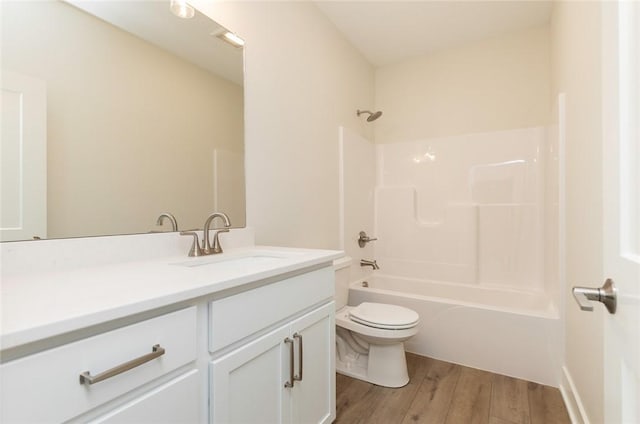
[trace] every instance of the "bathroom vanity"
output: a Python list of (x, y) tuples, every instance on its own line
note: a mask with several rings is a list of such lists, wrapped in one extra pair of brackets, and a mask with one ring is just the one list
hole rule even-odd
[[(334, 328), (334, 273), (331, 261), (343, 253), (334, 251), (245, 246), (227, 249), (223, 254), (188, 259), (186, 253), (83, 266), (63, 266), (65, 251), (45, 269), (3, 271), (0, 384), (0, 421), (4, 423), (25, 422), (147, 422), (218, 423), (249, 422), (309, 422), (330, 423), (335, 417)], [(10, 257), (23, 247), (3, 245), (3, 257)], [(154, 236), (175, 241), (184, 249), (184, 239), (175, 234)]]

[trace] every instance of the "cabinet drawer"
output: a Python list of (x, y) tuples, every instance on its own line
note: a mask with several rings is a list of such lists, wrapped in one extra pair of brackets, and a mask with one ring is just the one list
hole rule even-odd
[(328, 267), (293, 277), (222, 299), (210, 303), (209, 312), (210, 325), (209, 330), (209, 347), (211, 352), (218, 350), (324, 300), (333, 297), (335, 289), (334, 279), (335, 275), (332, 267)]
[(166, 383), (144, 395), (112, 411), (108, 414), (90, 422), (90, 424), (110, 424), (123, 423), (134, 424), (181, 423), (196, 423), (200, 422), (199, 414), (200, 382), (197, 369), (190, 372)]
[[(0, 421), (4, 423), (25, 422), (60, 422), (74, 417), (196, 359), (196, 307), (186, 309), (151, 319), (3, 364), (0, 368), (0, 378), (2, 382), (0, 389), (0, 400), (1, 406)], [(122, 373), (90, 385), (81, 383), (80, 375), (87, 371), (94, 376), (137, 358), (150, 354), (154, 345), (158, 345), (165, 350), (163, 354)]]

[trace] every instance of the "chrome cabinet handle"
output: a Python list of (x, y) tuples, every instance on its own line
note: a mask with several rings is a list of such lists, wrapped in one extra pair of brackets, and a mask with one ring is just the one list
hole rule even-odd
[(303, 377), (303, 339), (301, 334), (297, 333), (296, 332), (293, 336), (294, 339), (299, 339), (299, 374), (294, 376), (293, 379), (297, 381), (302, 381)]
[(152, 347), (152, 352), (117, 366), (94, 376), (90, 375), (90, 371), (86, 371), (80, 374), (79, 379), (80, 384), (91, 385), (115, 376), (132, 369), (161, 356), (165, 354), (165, 349), (158, 344), (157, 344)]
[(593, 311), (593, 304), (589, 301), (598, 301), (604, 304), (610, 314), (615, 314), (617, 305), (617, 290), (612, 279), (607, 279), (601, 288), (573, 287), (572, 292), (575, 299), (579, 305), (581, 310), (586, 311)]
[(290, 363), (289, 364), (289, 381), (286, 381), (284, 387), (287, 388), (293, 388), (295, 383), (294, 366), (294, 340), (287, 337), (284, 341), (285, 344), (289, 344)]
[(359, 232), (358, 244), (360, 248), (364, 248), (366, 244), (366, 243), (377, 240), (377, 238), (372, 238), (368, 236), (367, 236), (366, 232), (362, 231)]

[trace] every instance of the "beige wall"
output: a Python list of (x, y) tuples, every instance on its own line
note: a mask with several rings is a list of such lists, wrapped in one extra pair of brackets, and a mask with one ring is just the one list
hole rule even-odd
[[(48, 135), (48, 219), (49, 237), (142, 232), (160, 229), (154, 225), (160, 212), (174, 212), (182, 228), (201, 227), (207, 213), (213, 210), (213, 148), (242, 152), (243, 146), (242, 87), (217, 77), (158, 48), (60, 2), (4, 2), (3, 7), (2, 67), (47, 81)], [(244, 215), (233, 222), (242, 225)]]
[(422, 139), (426, 138), (538, 126), (548, 124), (550, 99), (549, 32), (547, 27), (521, 31), (408, 60), (400, 63), (379, 68), (376, 72), (376, 108), (384, 111), (384, 118), (376, 122), (375, 141), (381, 143)]
[(554, 94), (566, 92), (566, 263), (566, 285), (565, 289), (566, 305), (566, 339), (565, 370), (573, 380), (578, 397), (591, 423), (603, 423), (603, 315), (604, 308), (595, 307), (593, 313), (580, 312), (571, 295), (570, 288), (575, 285), (598, 286), (603, 279), (602, 230), (602, 185), (601, 54), (601, 2), (570, 2), (554, 2), (551, 27), (552, 43), (552, 90)]
[(247, 223), (255, 228), (257, 243), (302, 247), (339, 248), (338, 171), (338, 126), (343, 125), (363, 135), (370, 135), (370, 126), (356, 116), (356, 109), (373, 107), (373, 69), (364, 59), (337, 31), (311, 2), (214, 2), (199, 0), (192, 3), (218, 22), (236, 32), (246, 40), (245, 59), (246, 119)]

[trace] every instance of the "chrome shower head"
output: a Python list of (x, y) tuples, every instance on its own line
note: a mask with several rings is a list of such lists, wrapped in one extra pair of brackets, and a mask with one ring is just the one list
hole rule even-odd
[(357, 110), (357, 116), (361, 116), (359, 115), (366, 113), (370, 115), (367, 118), (367, 122), (372, 122), (379, 118), (382, 114), (382, 111), (379, 111), (373, 112), (365, 110), (361, 111), (362, 110)]

